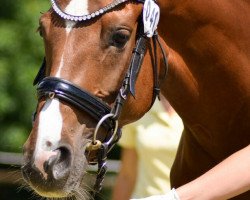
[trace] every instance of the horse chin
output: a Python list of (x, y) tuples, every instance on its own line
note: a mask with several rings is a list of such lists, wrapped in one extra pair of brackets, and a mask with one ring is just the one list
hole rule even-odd
[(59, 192), (53, 192), (39, 191), (35, 190), (36, 193), (40, 196), (47, 198), (55, 198), (60, 199), (61, 197), (61, 199), (69, 197), (70, 196), (66, 193), (64, 193), (57, 191)]
[(86, 199), (88, 199), (86, 194), (89, 193), (82, 188), (81, 189), (82, 178), (83, 180), (85, 170), (81, 168), (73, 169), (73, 167), (69, 176), (66, 181), (62, 180), (54, 181), (56, 180), (51, 180), (49, 179), (45, 180), (42, 178), (37, 178), (36, 176), (35, 180), (32, 178), (29, 179), (29, 181), (26, 180), (32, 189), (40, 196), (48, 198), (56, 198), (58, 199), (63, 198), (61, 199), (68, 197), (75, 196), (75, 194), (83, 193), (85, 194), (81, 196), (86, 196)]

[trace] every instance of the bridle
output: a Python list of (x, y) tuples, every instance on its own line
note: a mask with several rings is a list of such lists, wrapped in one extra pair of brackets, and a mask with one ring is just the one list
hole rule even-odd
[[(38, 100), (42, 98), (51, 98), (49, 99), (57, 98), (89, 114), (97, 122), (92, 141), (88, 144), (86, 149), (88, 153), (87, 156), (94, 152), (96, 153), (96, 157), (92, 160), (88, 160), (89, 164), (98, 164), (97, 178), (94, 187), (94, 191), (99, 192), (105, 175), (107, 170), (106, 161), (108, 153), (121, 137), (121, 129), (118, 125), (118, 120), (121, 114), (123, 105), (129, 94), (135, 97), (135, 83), (148, 47), (149, 39), (144, 33), (142, 23), (139, 23), (138, 27), (136, 44), (132, 54), (130, 65), (123, 81), (122, 87), (120, 89), (115, 100), (112, 108), (105, 102), (91, 94), (84, 89), (66, 80), (55, 77), (46, 77), (45, 73), (46, 65), (46, 59), (44, 59), (43, 63), (34, 81), (34, 85), (38, 84), (37, 88)], [(92, 19), (109, 11), (121, 4), (130, 1), (128, 0), (117, 0), (105, 7), (89, 15), (77, 16), (70, 15), (62, 11), (55, 0), (51, 0), (53, 10), (61, 17), (64, 19), (70, 20), (78, 22)], [(159, 46), (163, 56), (165, 67), (165, 77), (167, 73), (167, 56), (159, 40), (156, 30), (152, 38), (153, 42), (153, 53), (154, 59), (153, 63), (154, 83), (153, 97), (151, 105), (152, 106), (157, 96), (159, 96), (160, 90), (159, 75), (157, 67), (158, 63), (157, 50), (157, 43)], [(97, 140), (97, 137), (100, 126), (106, 129), (108, 133), (104, 141)], [(144, 3), (144, 0), (135, 0), (140, 3)]]

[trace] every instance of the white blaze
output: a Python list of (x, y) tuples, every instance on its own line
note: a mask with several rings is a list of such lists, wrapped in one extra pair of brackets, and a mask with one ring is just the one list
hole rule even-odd
[[(88, 7), (88, 0), (71, 0), (70, 2), (65, 9), (64, 12), (68, 14), (78, 16), (82, 15), (86, 15), (89, 14)], [(68, 20), (65, 20), (66, 30), (66, 41), (73, 27), (75, 26), (76, 22)], [(60, 64), (57, 74), (56, 72), (56, 77), (60, 77), (61, 71), (62, 67), (63, 68), (64, 63), (63, 56), (64, 58), (64, 53), (63, 51)], [(67, 42), (65, 42), (65, 44), (64, 48), (67, 48)]]
[[(57, 99), (48, 99), (40, 113), (39, 118), (38, 133), (36, 147), (36, 151), (35, 155), (41, 151), (48, 151), (52, 150), (57, 147), (59, 140), (60, 142), (61, 136), (62, 126), (63, 122), (59, 107), (59, 100)], [(51, 146), (47, 146), (47, 142), (51, 142)]]
[[(45, 104), (40, 113), (39, 117), (38, 132), (35, 151), (34, 156), (35, 164), (40, 165), (37, 167), (41, 170), (42, 166), (40, 166), (41, 159), (46, 152), (50, 152), (56, 148), (61, 139), (61, 134), (63, 125), (63, 121), (62, 116), (60, 110), (60, 104), (59, 100), (55, 98), (56, 99), (47, 99)], [(63, 10), (68, 14), (75, 15), (84, 15), (89, 14), (88, 9), (88, 0), (71, 0), (67, 7)], [(73, 27), (75, 26), (76, 22), (65, 20), (66, 30), (66, 37), (64, 49), (68, 48), (67, 47), (67, 40)], [(55, 76), (60, 78), (61, 74), (61, 71), (64, 66), (64, 50), (63, 50), (60, 63), (57, 72)], [(54, 154), (49, 154), (52, 155)]]
[[(71, 0), (67, 7), (65, 9), (65, 13), (72, 15), (79, 16), (85, 15), (89, 14), (88, 9), (88, 0)], [(77, 22), (69, 21), (71, 20), (66, 20), (66, 30), (68, 34)]]
[(63, 54), (62, 56), (59, 67), (58, 66), (58, 70), (55, 76), (59, 78), (61, 73), (62, 68), (64, 64)]
[(65, 11), (67, 14), (74, 15), (78, 16), (85, 15), (89, 14), (88, 9), (88, 0), (71, 0), (67, 7), (66, 6)]

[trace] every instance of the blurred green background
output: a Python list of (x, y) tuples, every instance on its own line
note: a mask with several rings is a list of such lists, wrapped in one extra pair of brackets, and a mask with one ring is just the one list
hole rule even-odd
[(31, 115), (35, 108), (36, 100), (35, 89), (32, 85), (32, 82), (39, 68), (43, 58), (44, 53), (43, 46), (43, 42), (36, 30), (38, 26), (38, 22), (39, 16), (49, 8), (49, 1), (45, 0), (1, 0), (0, 11), (0, 135), (0, 151), (8, 151), (21, 152), (23, 143), (25, 142), (31, 128)]
[[(50, 5), (49, 0), (1, 0), (0, 9), (0, 152), (12, 152), (21, 153), (23, 144), (28, 136), (31, 129), (31, 117), (36, 105), (36, 89), (32, 86), (33, 80), (41, 65), (44, 54), (43, 43), (42, 39), (37, 32), (39, 18), (41, 14), (49, 9)], [(18, 190), (19, 184), (15, 181), (6, 184), (1, 182), (1, 176), (0, 178), (0, 200), (31, 199), (37, 199), (35, 198), (31, 198), (31, 194), (22, 189)], [(19, 170), (19, 166), (15, 167), (0, 163), (0, 168), (4, 174), (7, 171), (12, 171), (7, 173), (13, 173), (10, 175), (6, 174), (7, 180), (9, 175), (10, 176), (15, 179), (15, 175)], [(101, 195), (101, 199), (109, 199), (110, 192), (111, 188), (106, 188)], [(111, 153), (110, 157), (117, 160), (119, 157), (119, 149), (117, 146)]]

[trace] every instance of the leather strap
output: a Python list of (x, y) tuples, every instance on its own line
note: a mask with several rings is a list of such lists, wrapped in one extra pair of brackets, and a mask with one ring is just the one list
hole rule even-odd
[(133, 51), (133, 55), (131, 61), (129, 71), (129, 89), (131, 94), (135, 97), (135, 86), (138, 74), (140, 70), (144, 57), (146, 52), (148, 39), (145, 35), (140, 35), (138, 39), (136, 45), (136, 46)]
[(46, 58), (44, 57), (42, 64), (33, 82), (33, 86), (37, 85), (44, 77), (45, 79), (46, 69)]
[[(37, 88), (38, 98), (40, 99), (43, 97), (48, 97), (52, 94), (60, 99), (86, 112), (91, 116), (97, 121), (98, 121), (105, 115), (109, 113), (110, 113), (111, 108), (103, 101), (97, 98), (85, 90), (82, 89), (68, 81), (60, 78), (54, 77), (45, 77), (45, 78), (41, 80)], [(109, 130), (113, 130), (112, 129), (114, 125), (114, 122), (109, 118), (103, 123), (104, 127)]]

